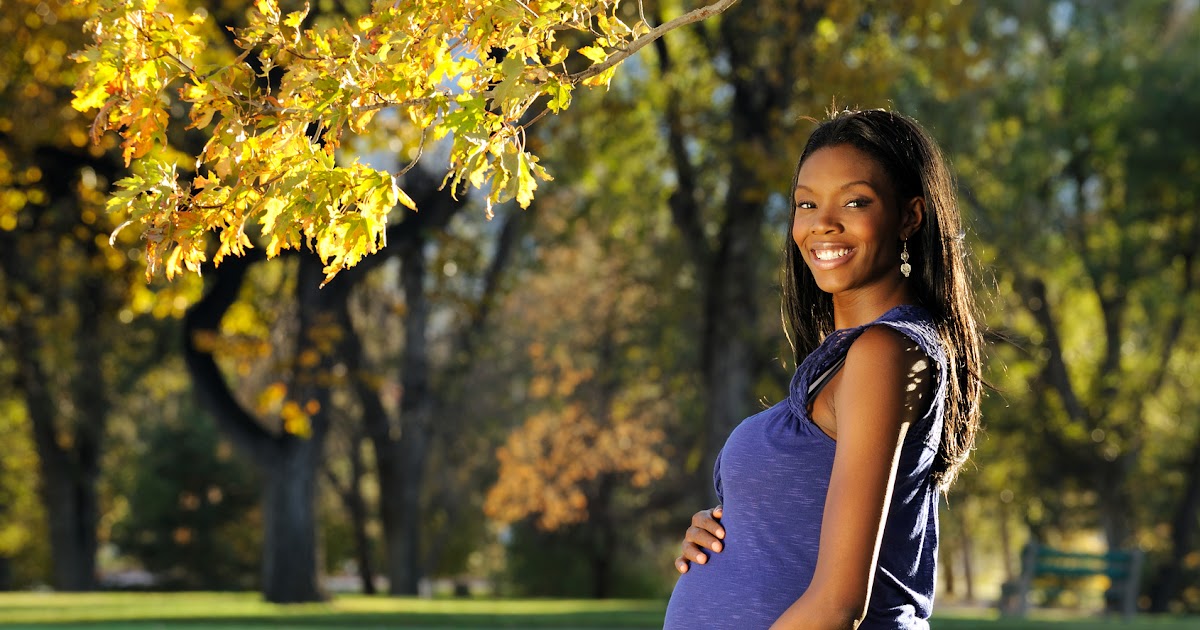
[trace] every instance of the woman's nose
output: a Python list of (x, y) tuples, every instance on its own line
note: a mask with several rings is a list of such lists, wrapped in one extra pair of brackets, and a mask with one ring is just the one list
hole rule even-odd
[(817, 209), (815, 213), (810, 229), (812, 234), (824, 234), (835, 233), (840, 230), (840, 224), (834, 211), (829, 209)]

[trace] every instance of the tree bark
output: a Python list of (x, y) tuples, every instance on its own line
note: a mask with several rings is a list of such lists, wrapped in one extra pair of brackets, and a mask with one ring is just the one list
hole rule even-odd
[(265, 482), (263, 501), (264, 519), (262, 590), (265, 600), (275, 603), (297, 603), (321, 601), (325, 598), (319, 587), (317, 576), (317, 529), (314, 507), (316, 474), (321, 446), (316, 440), (292, 437), (280, 445), (276, 455), (262, 466)]
[(52, 583), (58, 591), (88, 591), (96, 588), (95, 561), (96, 544), (95, 539), (96, 514), (94, 486), (88, 488), (85, 481), (71, 474), (69, 464), (59, 467), (42, 465), (42, 495), (49, 521), (52, 567)]
[(422, 574), (420, 562), (421, 518), (421, 489), (432, 426), (433, 403), (430, 382), (430, 361), (428, 343), (428, 330), (430, 306), (425, 287), (427, 265), (424, 234), (420, 234), (400, 250), (401, 280), (407, 309), (405, 323), (405, 343), (401, 369), (402, 396), (400, 410), (403, 426), (399, 443), (400, 463), (390, 468), (389, 486), (392, 503), (385, 526), (389, 533), (389, 574), (392, 594), (415, 594)]

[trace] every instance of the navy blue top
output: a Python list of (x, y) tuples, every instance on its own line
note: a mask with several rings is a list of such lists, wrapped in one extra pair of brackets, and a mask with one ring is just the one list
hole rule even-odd
[(929, 474), (941, 440), (946, 389), (946, 354), (927, 311), (917, 306), (898, 306), (865, 326), (833, 331), (798, 367), (792, 379), (788, 398), (740, 423), (730, 435), (715, 463), (714, 482), (723, 507), (724, 547), (722, 553), (710, 553), (707, 564), (692, 563), (687, 573), (680, 576), (667, 608), (665, 629), (723, 628), (742, 630), (769, 627), (809, 587), (815, 568), (823, 512), (837, 443), (814, 424), (808, 414), (810, 385), (845, 358), (851, 343), (870, 325), (886, 325), (913, 339), (937, 366), (935, 393), (923, 415), (910, 427), (903, 444), (867, 612), (862, 629), (927, 629), (934, 593), (938, 529), (937, 516), (938, 492)]

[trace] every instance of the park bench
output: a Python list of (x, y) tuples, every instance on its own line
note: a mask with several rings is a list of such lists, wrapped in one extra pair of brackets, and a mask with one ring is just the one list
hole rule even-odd
[(1118, 603), (1122, 616), (1128, 619), (1136, 613), (1143, 557), (1142, 550), (1115, 550), (1104, 553), (1086, 553), (1066, 551), (1032, 542), (1025, 546), (1022, 556), (1022, 572), (1017, 580), (1002, 586), (1001, 609), (1003, 613), (1024, 617), (1028, 613), (1030, 591), (1037, 589), (1054, 592), (1062, 590), (1086, 577), (1107, 576), (1109, 585), (1105, 593), (1106, 610), (1111, 610), (1110, 603)]

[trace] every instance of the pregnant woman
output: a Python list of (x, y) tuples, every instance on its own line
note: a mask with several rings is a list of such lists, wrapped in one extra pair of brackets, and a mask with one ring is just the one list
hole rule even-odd
[(785, 328), (799, 362), (786, 399), (738, 424), (717, 459), (713, 477), (721, 506), (695, 514), (676, 565), (681, 574), (667, 610), (665, 628), (802, 628), (925, 629), (932, 609), (938, 538), (938, 493), (947, 490), (973, 446), (981, 391), (980, 332), (976, 323), (953, 179), (935, 142), (914, 120), (894, 112), (871, 110), (837, 112), (814, 131), (801, 156), (792, 187), (791, 232), (785, 243), (783, 306)]

